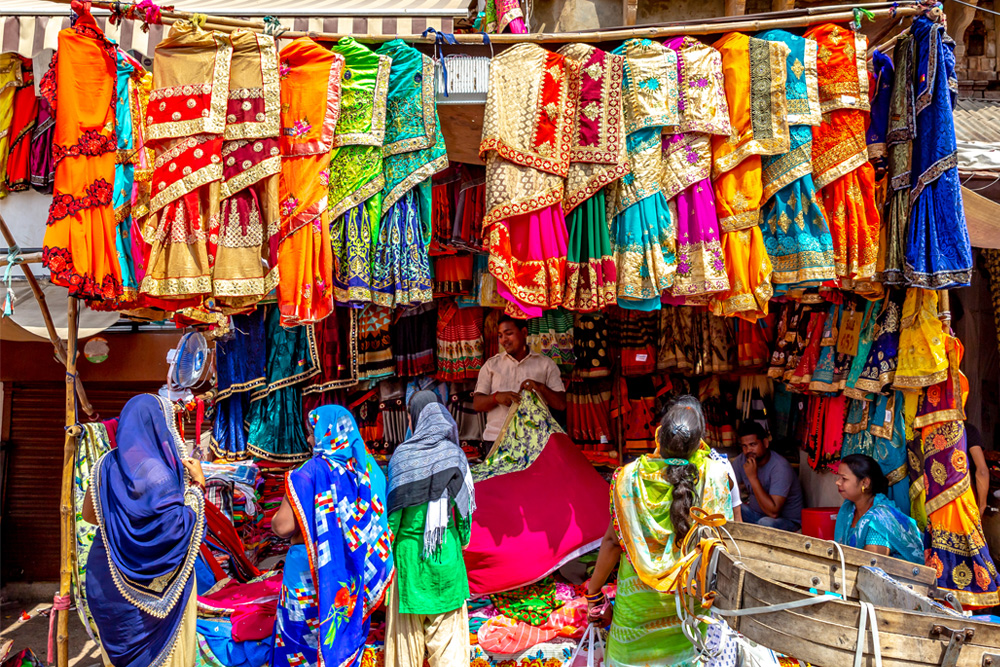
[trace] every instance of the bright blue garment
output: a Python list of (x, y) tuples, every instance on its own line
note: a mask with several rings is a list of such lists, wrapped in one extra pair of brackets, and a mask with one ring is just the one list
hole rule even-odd
[(232, 316), (232, 335), (217, 341), (215, 359), (218, 391), (211, 443), (213, 454), (217, 457), (232, 460), (248, 459), (246, 421), (250, 412), (252, 392), (264, 386), (267, 382), (266, 373), (267, 352), (266, 348), (264, 308), (258, 308), (248, 314)]
[(371, 611), (380, 604), (392, 574), (393, 566), (388, 519), (385, 512), (386, 480), (379, 466), (367, 452), (351, 413), (341, 406), (323, 406), (309, 413), (315, 440), (313, 458), (288, 475), (287, 493), (305, 543), (302, 549), (293, 547), (287, 556), (281, 598), (278, 606), (272, 667), (296, 667), (319, 664), (343, 667), (351, 666), (360, 657), (369, 628)]
[(159, 397), (146, 394), (133, 397), (122, 410), (117, 431), (117, 447), (101, 458), (95, 469), (92, 490), (99, 528), (87, 562), (87, 599), (104, 648), (115, 667), (158, 667), (168, 659), (177, 637), (186, 604), (195, 591), (194, 565), (205, 530), (204, 501), (201, 490), (188, 486), (181, 459), (188, 453), (176, 428), (172, 404)]
[(882, 494), (877, 494), (871, 508), (852, 526), (855, 510), (855, 504), (847, 500), (843, 503), (838, 514), (835, 530), (835, 541), (854, 548), (863, 549), (868, 545), (883, 546), (889, 549), (889, 556), (915, 563), (924, 564), (923, 540), (915, 521), (904, 514)]
[[(130, 161), (116, 162), (112, 203), (117, 218), (116, 251), (122, 280), (123, 300), (134, 299), (138, 294), (138, 284), (136, 278), (132, 252), (132, 226), (131, 205), (134, 180), (134, 164)], [(117, 96), (115, 109), (117, 148), (120, 154), (129, 155), (134, 147), (133, 125), (129, 81), (135, 70), (132, 59), (119, 49), (117, 55), (117, 77), (116, 86)]]
[(403, 195), (385, 211), (379, 231), (371, 274), (372, 300), (376, 304), (392, 308), (427, 303), (433, 300), (433, 282), (427, 244), (425, 238), (423, 218), (429, 217), (431, 180), (426, 179)]
[(762, 209), (761, 233), (773, 270), (771, 278), (776, 294), (798, 287), (813, 286), (835, 278), (833, 242), (824, 208), (812, 177), (812, 126), (821, 123), (816, 65), (817, 47), (815, 42), (782, 30), (771, 30), (758, 34), (759, 38), (785, 44), (790, 48), (786, 61), (787, 82), (786, 93), (790, 138), (790, 150), (782, 155), (762, 156), (762, 180), (765, 204)]
[(910, 197), (911, 205), (906, 245), (904, 275), (911, 285), (934, 289), (947, 289), (970, 285), (973, 261), (961, 194), (957, 163), (957, 150), (953, 113), (957, 81), (955, 75), (954, 41), (948, 36), (943, 25), (922, 16), (916, 18), (910, 28), (914, 39), (916, 136), (913, 142)]
[(888, 165), (886, 144), (891, 100), (894, 80), (894, 66), (891, 58), (877, 49), (872, 52), (872, 62), (875, 79), (874, 83), (875, 91), (871, 101), (870, 122), (866, 137), (869, 155), (869, 159), (878, 170), (884, 170)]
[(875, 460), (889, 481), (888, 497), (903, 514), (910, 515), (909, 480), (907, 472), (907, 456), (903, 405), (904, 399), (902, 392), (897, 391), (888, 395), (875, 395), (873, 402), (853, 398), (849, 404), (841, 453), (842, 457), (851, 454), (864, 454)]

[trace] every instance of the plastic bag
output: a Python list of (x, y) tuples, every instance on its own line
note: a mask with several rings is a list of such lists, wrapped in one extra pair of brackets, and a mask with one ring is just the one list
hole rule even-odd
[(563, 663), (563, 667), (602, 667), (604, 660), (605, 643), (600, 629), (595, 624), (589, 624), (578, 645), (569, 659)]

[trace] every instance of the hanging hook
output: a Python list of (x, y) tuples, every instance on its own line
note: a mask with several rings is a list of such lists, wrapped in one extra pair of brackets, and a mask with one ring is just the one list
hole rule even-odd
[(422, 36), (426, 38), (429, 34), (433, 33), (435, 40), (435, 52), (438, 60), (441, 64), (444, 83), (444, 93), (445, 97), (449, 97), (448, 86), (448, 78), (446, 62), (443, 56), (442, 48), (442, 44), (457, 45), (457, 41), (453, 34), (440, 32), (431, 27), (424, 30)]
[(491, 61), (494, 56), (494, 52), (493, 45), (490, 39), (488, 34), (484, 31), (479, 31), (483, 39), (484, 45), (489, 46), (491, 57)]
[(263, 20), (265, 26), (264, 33), (278, 39), (280, 35), (287, 31), (287, 28), (281, 25), (280, 20), (275, 16), (265, 16)]

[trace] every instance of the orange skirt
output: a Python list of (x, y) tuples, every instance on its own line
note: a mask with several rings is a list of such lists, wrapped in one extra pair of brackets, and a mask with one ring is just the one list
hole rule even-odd
[(735, 316), (753, 322), (768, 315), (768, 301), (774, 292), (771, 282), (772, 266), (765, 247), (760, 227), (754, 226), (748, 229), (724, 233), (721, 240), (725, 264), (731, 287), (728, 291), (720, 293), (717, 300), (712, 303), (712, 310), (714, 314), (722, 316)]
[(876, 202), (876, 189), (874, 168), (868, 161), (822, 188), (823, 203), (828, 216), (834, 249), (835, 271), (838, 278), (859, 281), (870, 280), (876, 271), (879, 249), (880, 214)]

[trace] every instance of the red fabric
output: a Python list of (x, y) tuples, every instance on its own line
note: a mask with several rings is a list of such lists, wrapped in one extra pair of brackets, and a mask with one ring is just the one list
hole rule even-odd
[(198, 604), (203, 609), (224, 613), (231, 619), (233, 640), (239, 642), (250, 640), (259, 641), (272, 636), (282, 579), (279, 573), (275, 574), (255, 583), (245, 584), (233, 581), (212, 594), (198, 597)]
[(534, 463), (525, 470), (502, 475), (477, 483), (475, 488), (477, 508), (474, 514), (470, 543), (464, 553), (472, 595), (483, 595), (510, 590), (536, 581), (556, 570), (575, 553), (598, 546), (610, 522), (609, 500), (610, 488), (566, 434), (557, 434), (552, 436)]
[(209, 532), (213, 540), (222, 546), (230, 555), (231, 562), (236, 566), (237, 578), (242, 581), (257, 577), (263, 573), (246, 557), (246, 549), (235, 528), (223, 512), (210, 502), (205, 501), (205, 513)]

